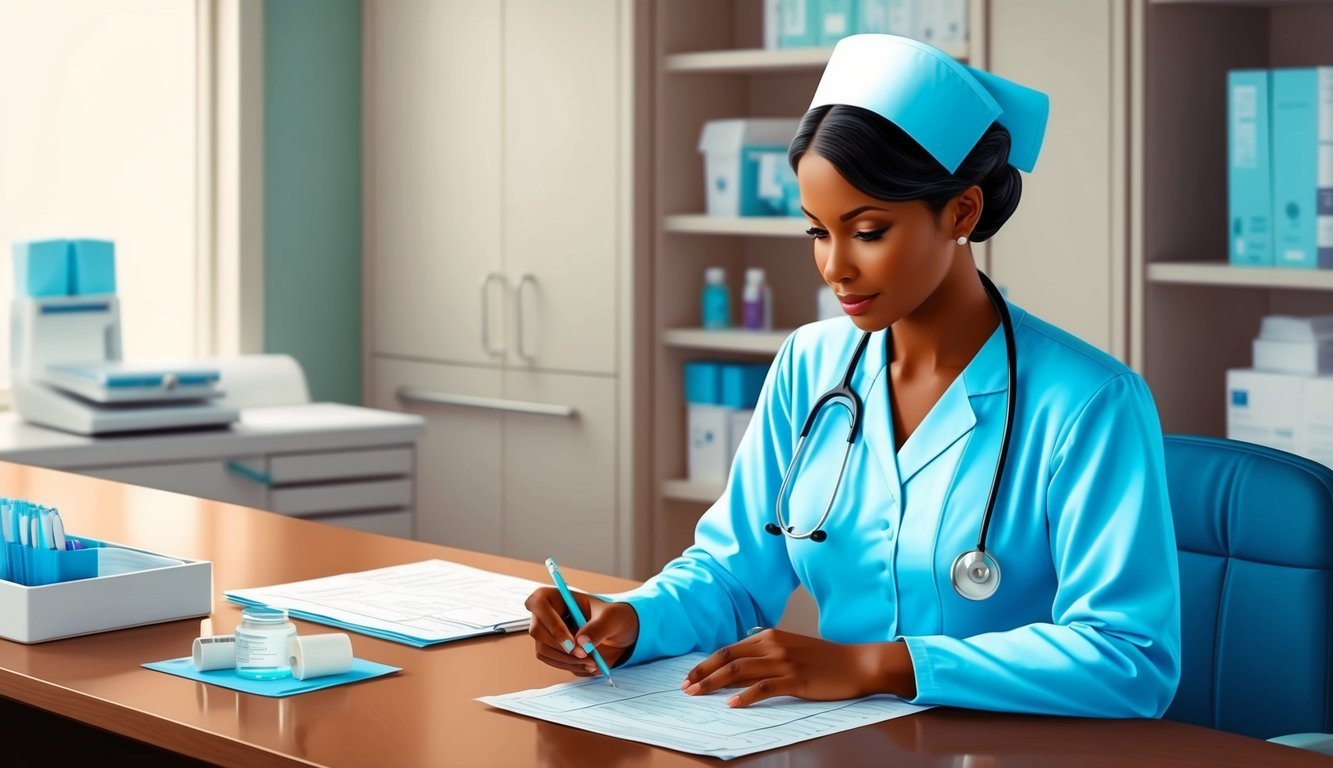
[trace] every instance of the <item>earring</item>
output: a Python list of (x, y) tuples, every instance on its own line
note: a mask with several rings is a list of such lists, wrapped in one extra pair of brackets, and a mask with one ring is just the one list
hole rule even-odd
[(955, 242), (960, 246), (968, 244), (968, 238), (965, 236), (959, 236)]

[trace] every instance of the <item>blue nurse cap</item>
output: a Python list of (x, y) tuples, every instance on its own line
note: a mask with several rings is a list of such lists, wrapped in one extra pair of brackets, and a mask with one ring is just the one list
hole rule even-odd
[(885, 34), (858, 34), (841, 39), (835, 46), (810, 106), (851, 105), (873, 111), (900, 127), (952, 174), (995, 120), (1011, 134), (1010, 165), (1031, 173), (1041, 148), (1049, 112), (1049, 96), (995, 75), (962, 64), (936, 48), (911, 39)]

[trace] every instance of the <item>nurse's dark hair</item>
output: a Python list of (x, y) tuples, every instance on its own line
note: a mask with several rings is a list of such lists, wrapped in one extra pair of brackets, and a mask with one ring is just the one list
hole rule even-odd
[(827, 159), (851, 185), (872, 198), (888, 201), (922, 200), (937, 216), (950, 200), (975, 184), (983, 191), (983, 211), (969, 239), (982, 243), (995, 234), (1014, 212), (1021, 196), (1021, 173), (1008, 162), (1011, 140), (1008, 130), (994, 122), (952, 175), (904, 131), (882, 116), (863, 108), (845, 105), (815, 107), (805, 115), (787, 153), (793, 170), (806, 152), (813, 152)]

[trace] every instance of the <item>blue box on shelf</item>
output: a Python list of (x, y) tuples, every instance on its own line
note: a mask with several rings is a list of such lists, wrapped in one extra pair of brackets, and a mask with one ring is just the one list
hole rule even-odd
[(61, 239), (23, 242), (15, 242), (12, 247), (14, 270), (14, 289), (16, 294), (35, 298), (42, 297), (69, 295), (72, 279), (69, 241)]
[(72, 295), (114, 294), (116, 290), (115, 267), (115, 247), (113, 242), (93, 239), (80, 239), (72, 241)]

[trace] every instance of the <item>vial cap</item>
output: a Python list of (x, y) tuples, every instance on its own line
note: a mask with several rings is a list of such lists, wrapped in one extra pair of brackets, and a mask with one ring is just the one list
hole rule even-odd
[(287, 610), (265, 606), (251, 606), (243, 609), (242, 616), (243, 621), (259, 623), (265, 623), (276, 624), (286, 622), (288, 618)]
[(752, 267), (746, 270), (746, 281), (756, 283), (763, 282), (765, 278), (765, 273), (763, 268)]
[(708, 267), (705, 272), (705, 280), (710, 283), (721, 283), (725, 282), (725, 270), (721, 267)]

